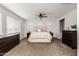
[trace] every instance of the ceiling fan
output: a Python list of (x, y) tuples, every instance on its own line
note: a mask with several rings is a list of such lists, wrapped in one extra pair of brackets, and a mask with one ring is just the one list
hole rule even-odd
[(40, 12), (37, 16), (41, 19), (43, 18), (47, 18), (47, 17), (46, 13), (41, 12), (41, 14)]

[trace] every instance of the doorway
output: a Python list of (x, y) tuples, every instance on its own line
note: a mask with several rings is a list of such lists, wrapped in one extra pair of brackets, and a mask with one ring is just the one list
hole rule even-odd
[(64, 23), (65, 19), (61, 19), (60, 22), (60, 34), (62, 40), (62, 33), (64, 29)]

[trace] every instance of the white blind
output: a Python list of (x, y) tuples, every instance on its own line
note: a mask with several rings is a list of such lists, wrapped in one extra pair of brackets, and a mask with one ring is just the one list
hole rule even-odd
[(2, 14), (0, 12), (0, 36), (2, 33)]
[(13, 33), (20, 32), (20, 22), (14, 18), (13, 18), (9, 16), (7, 16), (7, 34), (12, 34)]
[(15, 32), (20, 32), (20, 22), (17, 20), (15, 20)]

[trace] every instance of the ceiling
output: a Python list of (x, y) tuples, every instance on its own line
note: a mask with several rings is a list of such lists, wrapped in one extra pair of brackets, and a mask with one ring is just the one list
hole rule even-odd
[(69, 3), (10, 3), (12, 4), (8, 3), (10, 4), (6, 3), (1, 4), (13, 12), (27, 20), (32, 19), (34, 19), (38, 13), (43, 12), (44, 12), (48, 15), (47, 16), (51, 18), (51, 17), (54, 18), (58, 18), (62, 16), (73, 9), (76, 8), (76, 4), (74, 2), (73, 4)]

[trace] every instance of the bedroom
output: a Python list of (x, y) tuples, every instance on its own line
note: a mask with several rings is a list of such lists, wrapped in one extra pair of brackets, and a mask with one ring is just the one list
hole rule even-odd
[[(72, 39), (71, 41), (69, 40), (71, 36), (73, 38), (72, 33), (76, 39), (77, 34), (76, 36), (75, 34), (77, 30), (76, 31), (77, 17), (77, 4), (73, 3), (17, 3), (11, 4), (3, 3), (5, 4), (0, 4), (0, 28), (1, 26), (0, 31), (0, 38), (2, 41), (1, 40), (0, 44), (2, 44), (0, 47), (2, 50), (0, 51), (2, 55), (6, 56), (7, 55), (12, 55), (16, 56), (23, 55), (25, 56), (30, 55), (28, 56), (33, 55), (37, 56), (42, 55), (46, 55), (44, 56), (49, 55), (50, 56), (57, 55), (77, 55), (77, 49), (73, 49), (72, 47), (77, 44), (76, 42), (77, 40)], [(19, 43), (17, 40), (15, 41), (14, 40), (13, 38), (10, 44), (14, 44), (12, 45), (13, 47), (15, 47), (10, 50), (8, 52), (4, 53), (7, 47), (4, 50), (2, 49), (3, 45), (3, 40), (6, 42), (6, 41), (8, 42), (7, 40), (5, 41), (4, 39), (4, 38), (6, 39), (11, 36), (12, 38), (15, 36), (13, 35), (17, 35), (17, 38), (15, 38), (16, 40), (18, 37), (18, 35), (20, 35), (19, 39)], [(70, 36), (68, 36), (67, 40), (65, 40), (65, 42), (63, 42), (64, 40), (62, 40), (67, 38), (62, 36), (65, 34), (66, 37), (68, 35), (72, 35), (69, 37)], [(61, 24), (61, 23), (63, 19), (64, 19), (63, 23), (65, 24)], [(68, 32), (67, 31), (71, 33), (67, 34), (67, 33), (66, 34), (64, 32)], [(14, 45), (16, 45), (16, 41), (18, 45), (16, 46)], [(74, 43), (72, 42), (73, 40), (74, 42)], [(8, 45), (9, 43), (6, 43)], [(9, 47), (8, 48), (12, 47), (11, 46)], [(73, 33), (74, 31), (74, 35)]]

